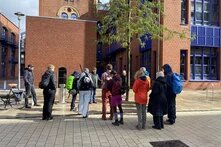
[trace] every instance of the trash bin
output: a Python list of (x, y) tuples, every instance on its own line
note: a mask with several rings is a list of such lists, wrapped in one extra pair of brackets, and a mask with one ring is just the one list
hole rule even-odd
[(66, 93), (65, 84), (59, 84), (60, 89), (59, 93), (60, 99), (60, 103), (64, 104), (65, 102)]

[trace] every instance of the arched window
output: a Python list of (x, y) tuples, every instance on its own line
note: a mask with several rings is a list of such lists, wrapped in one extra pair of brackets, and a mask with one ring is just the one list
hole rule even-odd
[(68, 19), (68, 14), (64, 12), (62, 12), (61, 17), (61, 18)]
[(73, 13), (71, 15), (71, 19), (76, 20), (78, 18), (77, 14)]
[(58, 16), (62, 18), (75, 20), (80, 17), (80, 15), (77, 9), (71, 6), (63, 6), (58, 10), (57, 15)]

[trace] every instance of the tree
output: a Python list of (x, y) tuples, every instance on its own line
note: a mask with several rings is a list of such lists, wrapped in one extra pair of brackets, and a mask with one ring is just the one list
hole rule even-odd
[[(128, 72), (127, 77), (127, 84), (130, 88), (130, 67), (131, 69), (130, 60), (130, 53), (131, 49), (130, 46), (132, 37), (136, 37), (140, 42), (141, 46), (143, 46), (146, 44), (141, 39), (142, 36), (151, 36), (149, 37), (143, 37), (146, 39), (161, 39), (165, 38), (169, 39), (177, 35), (182, 38), (187, 38), (186, 34), (184, 29), (181, 33), (167, 28), (160, 24), (160, 19), (163, 15), (163, 9), (161, 1), (153, 2), (146, 0), (110, 0), (110, 6), (109, 10), (102, 20), (102, 27), (100, 33), (102, 42), (110, 44), (115, 42), (120, 43), (121, 47), (126, 48), (127, 54), (127, 68)], [(126, 100), (128, 100), (128, 96), (129, 90), (127, 92)]]

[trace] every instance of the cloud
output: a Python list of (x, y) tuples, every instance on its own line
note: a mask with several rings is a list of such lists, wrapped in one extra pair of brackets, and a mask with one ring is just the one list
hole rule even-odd
[[(13, 14), (18, 11), (24, 13), (25, 15), (32, 16), (38, 16), (39, 14), (39, 9), (38, 11), (39, 5), (39, 0), (0, 0), (0, 12), (3, 14), (10, 20), (15, 24), (18, 26), (18, 20), (16, 15)], [(25, 18), (24, 16), (21, 20), (21, 32), (24, 32), (25, 30)]]

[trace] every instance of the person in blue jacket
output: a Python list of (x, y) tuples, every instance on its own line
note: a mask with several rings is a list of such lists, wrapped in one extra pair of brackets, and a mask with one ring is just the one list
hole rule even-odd
[(175, 123), (176, 117), (176, 95), (173, 91), (172, 88), (173, 72), (171, 66), (168, 64), (164, 64), (162, 68), (164, 72), (165, 78), (166, 78), (167, 90), (166, 94), (168, 107), (168, 121), (167, 119), (166, 124), (174, 125), (173, 124)]

